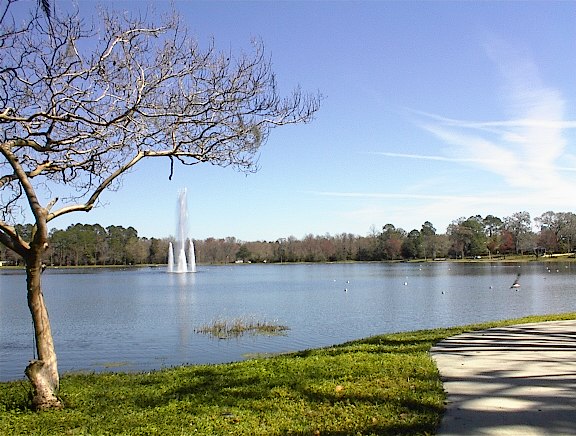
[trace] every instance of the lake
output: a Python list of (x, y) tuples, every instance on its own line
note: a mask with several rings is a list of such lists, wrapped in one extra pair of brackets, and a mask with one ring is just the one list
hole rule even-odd
[[(572, 263), (538, 263), (506, 264), (431, 262), (427, 263), (375, 263), (200, 266), (195, 274), (167, 274), (165, 268), (101, 269), (47, 269), (43, 275), (43, 289), (52, 324), (60, 371), (145, 371), (184, 364), (216, 363), (240, 360), (258, 353), (276, 353), (325, 346), (383, 333), (452, 326), (531, 315), (576, 311), (576, 266)], [(32, 320), (27, 307), (24, 272), (0, 269), (0, 381), (24, 378), (23, 369), (34, 356)], [(290, 330), (279, 336), (247, 335), (234, 339), (218, 339), (194, 331), (218, 319), (254, 319), (288, 326)], [(520, 271), (521, 289), (509, 288)]]

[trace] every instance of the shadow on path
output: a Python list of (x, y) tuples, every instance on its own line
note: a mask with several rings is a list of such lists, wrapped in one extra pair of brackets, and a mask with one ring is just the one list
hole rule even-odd
[(438, 435), (565, 435), (576, 434), (576, 320), (518, 325), (468, 333), (445, 339), (432, 348), (431, 353), (438, 366), (448, 398), (447, 406)]

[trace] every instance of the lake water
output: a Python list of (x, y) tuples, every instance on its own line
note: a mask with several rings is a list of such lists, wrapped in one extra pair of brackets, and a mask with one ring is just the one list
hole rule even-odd
[[(60, 371), (143, 371), (184, 364), (230, 362), (257, 353), (275, 353), (325, 346), (383, 333), (459, 325), (531, 315), (576, 311), (576, 265), (569, 263), (492, 264), (435, 262), (422, 264), (384, 263), (200, 266), (196, 274), (167, 274), (164, 268), (114, 269), (48, 269), (43, 276), (43, 289), (51, 319)], [(0, 270), (0, 381), (23, 378), (23, 370), (34, 353), (32, 324), (26, 301), (24, 273), (18, 271)], [(248, 336), (224, 340), (196, 333), (197, 329), (216, 320), (234, 318), (254, 319), (286, 325), (291, 329), (281, 336)], [(521, 272), (521, 289), (509, 289), (517, 273)]]

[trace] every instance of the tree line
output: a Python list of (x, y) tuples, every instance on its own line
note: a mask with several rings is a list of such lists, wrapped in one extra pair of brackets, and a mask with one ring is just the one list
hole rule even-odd
[[(376, 261), (449, 258), (462, 258), (482, 256), (504, 256), (512, 254), (532, 254), (537, 256), (572, 252), (576, 241), (576, 214), (569, 212), (555, 212), (549, 211), (532, 220), (528, 212), (519, 212), (504, 218), (488, 215), (484, 217), (479, 215), (454, 220), (443, 234), (439, 233), (429, 221), (424, 222), (420, 229), (414, 229), (408, 232), (391, 224), (386, 224), (380, 229), (372, 228), (368, 235), (360, 236), (348, 233), (317, 235), (309, 234), (300, 239), (293, 236), (272, 241), (245, 242), (232, 237), (194, 240), (197, 263), (218, 264), (238, 262), (268, 262), (272, 263), (295, 262)], [(64, 230), (52, 229), (49, 234), (49, 246), (44, 257), (45, 264), (56, 266), (135, 265), (148, 264), (166, 264), (169, 243), (174, 241), (173, 237), (159, 238), (139, 237), (136, 229), (132, 227), (112, 226), (104, 227), (98, 224), (74, 224)], [(18, 265), (21, 261), (17, 255), (4, 247), (0, 251), (1, 260)], [(17, 231), (23, 238), (31, 238), (34, 228), (31, 224), (15, 226)]]

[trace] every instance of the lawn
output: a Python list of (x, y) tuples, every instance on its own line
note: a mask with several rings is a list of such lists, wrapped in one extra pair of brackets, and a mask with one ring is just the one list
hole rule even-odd
[(0, 383), (0, 435), (340, 435), (434, 435), (443, 414), (445, 397), (437, 369), (429, 354), (430, 347), (441, 339), (467, 331), (518, 323), (576, 318), (576, 313), (562, 315), (534, 317), (470, 326), (381, 335), (340, 345), (265, 358), (257, 358), (230, 364), (186, 366), (139, 374), (112, 373), (63, 375), (61, 382), (61, 396), (66, 406), (64, 410), (38, 413), (29, 410), (29, 385), (25, 382)]

